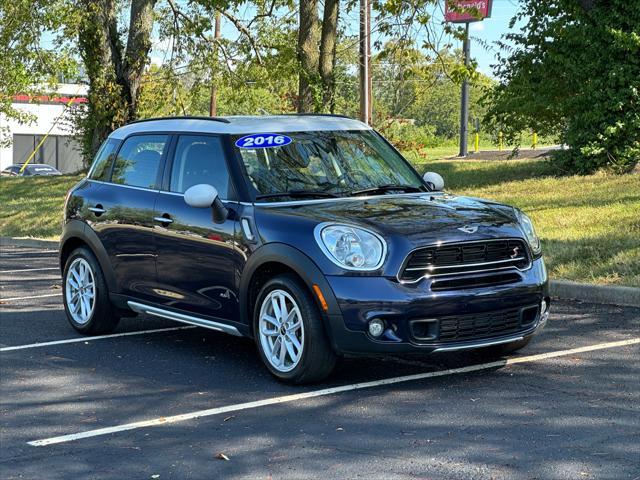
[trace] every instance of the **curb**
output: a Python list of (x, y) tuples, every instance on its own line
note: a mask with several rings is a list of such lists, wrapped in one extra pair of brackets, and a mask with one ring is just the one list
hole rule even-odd
[(52, 248), (57, 249), (59, 245), (59, 242), (54, 240), (46, 240), (31, 238), (0, 237), (0, 247), (5, 246), (31, 247), (42, 248)]
[[(551, 296), (563, 299), (571, 299), (585, 302), (625, 306), (640, 307), (640, 288), (617, 286), (607, 286), (586, 284), (564, 280), (551, 280), (549, 284)], [(14, 246), (44, 248), (58, 248), (59, 242), (52, 240), (46, 240), (26, 238), (0, 237), (0, 246)]]
[(563, 299), (573, 299), (593, 303), (609, 304), (627, 306), (640, 307), (640, 288), (617, 286), (609, 286), (585, 284), (564, 280), (550, 280), (550, 292), (553, 297), (557, 297)]

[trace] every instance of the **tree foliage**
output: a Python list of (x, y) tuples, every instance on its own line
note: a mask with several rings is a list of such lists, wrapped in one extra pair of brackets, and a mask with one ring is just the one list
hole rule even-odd
[(522, 31), (505, 35), (496, 73), (500, 81), (491, 95), (491, 105), (486, 119), (502, 124), (506, 133), (513, 137), (524, 129), (531, 128), (542, 134), (560, 133), (570, 150), (559, 152), (558, 159), (571, 171), (585, 173), (604, 167), (618, 171), (629, 171), (640, 159), (640, 6), (637, 1), (619, 0), (527, 0), (511, 23), (524, 22)]
[[(358, 2), (331, 0), (300, 2), (292, 0), (55, 0), (17, 0), (12, 4), (2, 3), (0, 46), (10, 45), (15, 31), (21, 34), (19, 46), (0, 59), (0, 74), (19, 79), (2, 87), (8, 92), (23, 93), (61, 72), (75, 59), (82, 65), (90, 86), (88, 106), (75, 119), (81, 130), (86, 160), (91, 158), (102, 141), (114, 129), (137, 118), (171, 115), (208, 115), (213, 90), (217, 91), (218, 115), (284, 113), (299, 111), (334, 112), (358, 116), (358, 36), (353, 22), (358, 17)], [(484, 79), (462, 65), (460, 54), (452, 50), (451, 38), (443, 45), (434, 40), (431, 11), (436, 5), (436, 0), (376, 0), (374, 6), (372, 32), (388, 44), (373, 43), (380, 52), (374, 59), (374, 123), (383, 128), (394, 118), (415, 119), (416, 138), (456, 135), (458, 127), (459, 81), (468, 76), (479, 85)], [(51, 50), (41, 50), (42, 41), (56, 30), (60, 39)], [(225, 26), (221, 38), (214, 35), (215, 17), (220, 15)], [(2, 92), (2, 104), (10, 106), (11, 93)], [(472, 113), (477, 107), (475, 86), (472, 90)], [(457, 30), (446, 25), (447, 31), (456, 35)]]
[[(432, 136), (451, 139), (459, 134), (460, 96), (460, 85), (465, 73), (462, 52), (443, 50), (431, 55), (418, 48), (411, 42), (389, 42), (373, 59), (373, 84), (376, 92), (375, 101), (376, 122), (383, 126), (386, 119), (394, 119), (401, 118), (414, 120), (416, 126), (425, 126)], [(473, 72), (470, 77), (470, 118), (472, 122), (483, 117), (487, 108), (479, 101), (485, 90), (493, 84), (492, 80), (478, 72)]]
[[(72, 77), (77, 71), (78, 65), (72, 55), (72, 49), (63, 33), (65, 24), (73, 23), (75, 14), (64, 0), (13, 0), (0, 2), (0, 69), (0, 115), (23, 122), (31, 122), (33, 118), (12, 106), (14, 95), (25, 94), (32, 96), (48, 93), (61, 77)], [(51, 48), (43, 48), (42, 37), (47, 32)], [(7, 143), (6, 132), (0, 131), (0, 144)]]
[(151, 34), (154, 23), (154, 8), (157, 0), (132, 0), (126, 13), (129, 20), (128, 28), (122, 25), (122, 20), (126, 6), (116, 0), (78, 0), (77, 7), (83, 16), (77, 25), (79, 53), (82, 59), (89, 82), (89, 107), (80, 120), (85, 156), (90, 157), (112, 130), (128, 122), (137, 118), (138, 100), (141, 79), (148, 62), (148, 55), (151, 48)]

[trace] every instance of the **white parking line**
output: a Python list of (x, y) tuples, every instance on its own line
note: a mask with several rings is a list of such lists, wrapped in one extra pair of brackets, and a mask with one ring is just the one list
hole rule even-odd
[(5, 302), (30, 299), (44, 298), (58, 296), (62, 294), (62, 292), (59, 292), (55, 293), (42, 295), (28, 296), (20, 297), (4, 298), (0, 297), (0, 301)]
[(14, 270), (0, 271), (0, 274), (17, 273), (27, 272), (38, 271), (42, 271), (59, 270), (59, 267), (49, 267), (45, 268), (36, 268), (18, 269)]
[(0, 352), (37, 348), (54, 345), (67, 344), (71, 343), (90, 342), (97, 340), (128, 336), (154, 333), (188, 329), (196, 328), (196, 326), (182, 326), (178, 327), (173, 327), (136, 331), (105, 335), (88, 337), (83, 337), (46, 342), (22, 345), (4, 347), (0, 348)]
[[(44, 253), (59, 253), (59, 249), (51, 249), (45, 250), (35, 249), (35, 251), (21, 252), (4, 252), (0, 253), (0, 258), (7, 258), (25, 256)], [(35, 248), (33, 247), (27, 247), (30, 248)]]
[(599, 350), (640, 344), (640, 337), (627, 340), (599, 344), (583, 347), (540, 354), (513, 358), (447, 370), (397, 377), (330, 388), (248, 402), (192, 412), (168, 417), (164, 417), (103, 428), (27, 442), (30, 446), (43, 446), (110, 434), (124, 431), (169, 424), (210, 416), (267, 406), (286, 403), (339, 393), (431, 378), (472, 372), (522, 363), (534, 362), (552, 358)]

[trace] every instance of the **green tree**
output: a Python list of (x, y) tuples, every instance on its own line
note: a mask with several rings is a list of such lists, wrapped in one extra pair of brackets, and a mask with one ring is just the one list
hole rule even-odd
[[(13, 0), (0, 2), (0, 79), (0, 114), (7, 118), (16, 119), (22, 122), (28, 122), (32, 120), (31, 116), (12, 107), (14, 96), (20, 94), (35, 96), (49, 92), (60, 77), (70, 78), (76, 75), (78, 65), (72, 55), (72, 47), (65, 36), (56, 32), (61, 32), (66, 23), (74, 23), (75, 13), (64, 0)], [(6, 137), (6, 132), (0, 131), (0, 144), (7, 143), (12, 139)], [(43, 48), (43, 35), (48, 32), (48, 48)]]
[(333, 112), (335, 105), (334, 95), (335, 87), (334, 69), (336, 62), (337, 29), (340, 4), (339, 0), (324, 0), (322, 21), (319, 20), (318, 5), (318, 0), (301, 0), (298, 5), (299, 15), (297, 53), (300, 67), (298, 103), (297, 108), (299, 112), (319, 111), (328, 110)]
[[(412, 119), (419, 128), (423, 126), (433, 135), (447, 139), (454, 139), (459, 132), (460, 98), (460, 85), (463, 77), (470, 73), (463, 66), (462, 52), (458, 51), (454, 53), (443, 50), (434, 55), (429, 55), (414, 46), (413, 42), (389, 42), (374, 59), (373, 81), (376, 94), (375, 115), (377, 124), (384, 124), (385, 118), (393, 119), (397, 118)], [(482, 118), (487, 108), (479, 101), (483, 93), (492, 83), (491, 79), (475, 71), (470, 75), (470, 119)]]
[(640, 7), (637, 1), (619, 0), (526, 0), (511, 24), (522, 21), (525, 25), (521, 31), (504, 35), (503, 50), (496, 71), (499, 83), (491, 94), (487, 120), (501, 123), (509, 136), (515, 137), (526, 128), (547, 135), (559, 133), (570, 149), (556, 155), (569, 171), (585, 173), (604, 167), (617, 171), (628, 171), (640, 160)]
[(78, 0), (77, 6), (83, 17), (77, 24), (78, 32), (78, 47), (89, 81), (88, 108), (79, 122), (82, 130), (85, 157), (89, 159), (112, 130), (128, 122), (137, 118), (138, 101), (141, 79), (148, 62), (148, 57), (151, 46), (151, 34), (154, 23), (154, 8), (157, 0), (132, 0), (126, 13), (129, 20), (127, 29), (120, 25), (127, 5), (115, 0)]

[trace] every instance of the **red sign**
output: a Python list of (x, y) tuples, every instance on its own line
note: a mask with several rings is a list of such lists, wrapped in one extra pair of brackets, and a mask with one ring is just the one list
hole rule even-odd
[(66, 104), (70, 103), (74, 104), (83, 103), (88, 103), (88, 99), (84, 97), (51, 96), (44, 95), (40, 96), (32, 96), (24, 94), (13, 95), (13, 101), (21, 103), (40, 103), (53, 104), (57, 103)]
[(491, 16), (492, 0), (445, 0), (445, 21), (453, 23), (463, 23), (480, 21)]

